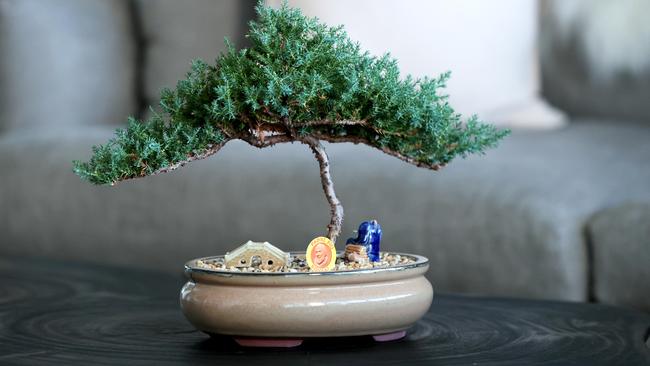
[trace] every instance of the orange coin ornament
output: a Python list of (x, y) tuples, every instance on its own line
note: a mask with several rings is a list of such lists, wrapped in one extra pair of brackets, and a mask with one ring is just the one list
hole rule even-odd
[(334, 269), (336, 261), (336, 249), (332, 241), (326, 237), (318, 237), (313, 239), (308, 246), (306, 254), (306, 260), (311, 271), (330, 271)]

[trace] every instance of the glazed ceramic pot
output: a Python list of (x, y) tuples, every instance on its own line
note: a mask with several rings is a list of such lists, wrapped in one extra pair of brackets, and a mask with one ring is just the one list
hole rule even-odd
[(431, 305), (433, 294), (432, 286), (424, 276), (429, 266), (427, 258), (415, 255), (394, 253), (414, 258), (412, 263), (381, 268), (344, 271), (299, 273), (254, 273), (207, 269), (197, 266), (197, 260), (211, 261), (222, 257), (208, 257), (191, 260), (185, 266), (185, 272), (189, 280), (181, 290), (181, 308), (187, 319), (198, 329), (210, 334), (270, 338), (287, 337), (292, 338), (379, 335), (376, 339), (381, 340), (381, 335), (396, 334), (403, 336), (404, 330), (413, 324), (425, 314)]

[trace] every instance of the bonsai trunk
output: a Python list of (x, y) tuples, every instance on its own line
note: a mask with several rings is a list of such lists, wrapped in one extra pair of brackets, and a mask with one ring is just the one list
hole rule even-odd
[(329, 159), (324, 148), (318, 139), (308, 136), (300, 139), (301, 141), (309, 146), (314, 154), (319, 164), (322, 187), (330, 207), (331, 220), (328, 226), (328, 232), (327, 236), (335, 243), (340, 234), (343, 220), (343, 208), (336, 195), (330, 173), (329, 166)]

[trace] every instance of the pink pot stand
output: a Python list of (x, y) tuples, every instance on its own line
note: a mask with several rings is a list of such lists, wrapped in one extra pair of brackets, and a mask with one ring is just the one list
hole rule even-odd
[[(272, 348), (291, 348), (300, 346), (304, 340), (303, 338), (266, 338), (244, 337), (235, 337), (232, 338), (239, 345), (243, 347)], [(406, 331), (398, 331), (396, 332), (388, 333), (384, 334), (372, 335), (372, 338), (377, 342), (388, 342), (398, 340), (404, 338), (406, 335)]]

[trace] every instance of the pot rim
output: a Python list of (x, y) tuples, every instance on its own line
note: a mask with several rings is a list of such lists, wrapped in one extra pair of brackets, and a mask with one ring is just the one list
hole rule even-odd
[[(416, 262), (385, 267), (349, 270), (341, 270), (317, 272), (236, 272), (223, 270), (200, 268), (195, 264), (199, 259), (204, 261), (211, 260), (225, 257), (223, 255), (196, 258), (185, 263), (184, 268), (185, 274), (189, 277), (194, 273), (212, 276), (225, 277), (295, 277), (305, 276), (314, 277), (339, 276), (352, 276), (356, 275), (378, 273), (399, 272), (424, 267), (429, 265), (429, 259), (423, 256), (409, 253), (395, 252), (385, 252), (385, 253), (403, 256), (414, 257)], [(289, 252), (292, 254), (305, 254), (304, 251)], [(343, 252), (338, 252), (337, 256), (341, 254)]]

